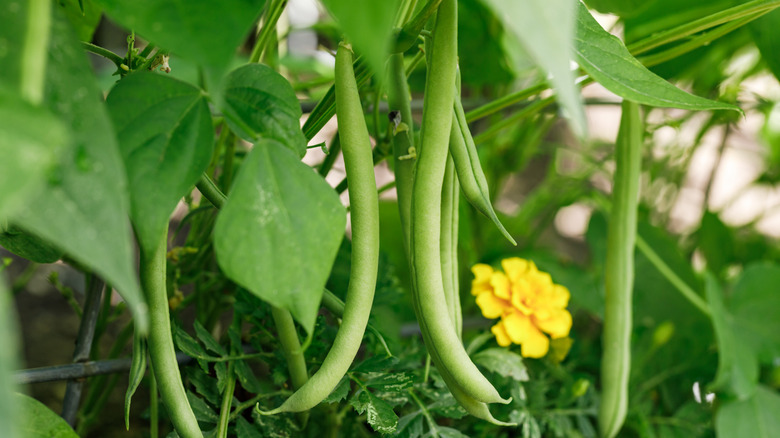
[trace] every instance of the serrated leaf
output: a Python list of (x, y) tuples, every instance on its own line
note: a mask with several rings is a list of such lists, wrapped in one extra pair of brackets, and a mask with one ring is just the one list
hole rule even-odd
[(237, 418), (235, 429), (238, 438), (264, 438), (260, 431), (241, 416)]
[(180, 199), (188, 192), (208, 165), (211, 156), (214, 137), (209, 109), (204, 94), (198, 89), (188, 84), (160, 74), (148, 73), (136, 73), (126, 77), (113, 88), (105, 100), (118, 136), (120, 151), (126, 167), (129, 182), (131, 207), (130, 214), (140, 245), (149, 252), (157, 246), (161, 235), (167, 230), (168, 220)]
[(133, 340), (133, 354), (129, 376), (128, 387), (125, 394), (125, 399), (124, 416), (126, 429), (129, 430), (129, 420), (131, 403), (132, 397), (140, 384), (145, 374), (147, 365), (147, 347), (145, 338), (135, 333)]
[(440, 426), (436, 428), (438, 433), (441, 438), (469, 438), (469, 436), (464, 434), (457, 430), (449, 427)]
[[(191, 357), (197, 358), (200, 357), (208, 357), (209, 355), (201, 345), (196, 340), (180, 327), (176, 324), (172, 324), (172, 331), (173, 339), (177, 348)], [(207, 361), (197, 360), (204, 372), (208, 372), (208, 365)]]
[(574, 79), (570, 63), (573, 52), (573, 43), (575, 31), (575, 21), (577, 0), (487, 0), (487, 3), (492, 5), (498, 16), (503, 18), (505, 26), (517, 36), (525, 48), (538, 64), (552, 76), (550, 80), (557, 93), (556, 97), (568, 114), (574, 132), (581, 137), (585, 137), (587, 129), (582, 98)]
[(323, 401), (323, 403), (334, 403), (339, 402), (347, 397), (349, 393), (350, 389), (350, 379), (345, 376), (334, 389)]
[(723, 403), (717, 413), (715, 421), (715, 427), (718, 437), (740, 437), (763, 438), (775, 437), (780, 429), (780, 418), (777, 414), (780, 410), (780, 397), (775, 390), (759, 385), (752, 397), (741, 401), (732, 400)]
[(102, 101), (102, 94), (94, 78), (91, 66), (68, 24), (55, 7), (51, 33), (57, 37), (51, 39), (48, 53), (45, 104), (71, 131), (72, 147), (62, 155), (58, 168), (51, 176), (39, 196), (29, 200), (25, 209), (12, 218), (13, 223), (47, 240), (114, 286), (128, 303), (140, 332), (145, 333), (148, 326), (148, 315), (134, 271), (130, 228), (127, 220), (128, 208), (126, 179), (114, 132)]
[(384, 434), (395, 432), (398, 422), (398, 418), (390, 405), (386, 402), (367, 391), (361, 391), (349, 401), (358, 414), (366, 413), (367, 421), (375, 431)]
[[(300, 162), (293, 152), (274, 140), (261, 140), (253, 149), (245, 160), (236, 178), (230, 196), (218, 216), (215, 228), (214, 244), (218, 263), (227, 276), (260, 298), (277, 307), (287, 309), (308, 333), (312, 332), (324, 287), (344, 232), (346, 218), (344, 208), (334, 190), (308, 166)], [(310, 248), (317, 248), (316, 258), (311, 252)]]
[(429, 410), (447, 418), (458, 419), (462, 418), (467, 415), (467, 413), (447, 390), (446, 393), (436, 399), (433, 403), (428, 406)]
[(400, 418), (397, 427), (395, 434), (392, 436), (399, 438), (419, 438), (423, 433), (423, 426), (424, 420), (420, 412), (416, 412), (404, 416)]
[(217, 387), (217, 383), (216, 379), (210, 376), (200, 368), (196, 367), (186, 367), (184, 369), (187, 377), (196, 389), (197, 393), (214, 406), (218, 406), (221, 401), (220, 393)]
[(193, 325), (198, 339), (205, 347), (220, 356), (224, 356), (228, 355), (227, 351), (221, 346), (203, 326), (199, 321), (195, 320)]
[(780, 321), (777, 317), (777, 309), (780, 309), (780, 295), (777, 290), (777, 286), (780, 282), (780, 265), (767, 263), (759, 263), (747, 266), (738, 278), (731, 293), (726, 301), (726, 307), (732, 316), (732, 326), (739, 342), (748, 345), (763, 363), (770, 363), (775, 358), (780, 356)]
[(217, 7), (211, 0), (190, 0), (186, 2), (173, 2), (150, 0), (98, 0), (112, 20), (141, 35), (156, 45), (197, 63), (219, 69), (224, 68), (232, 58), (236, 49), (249, 32), (252, 25), (262, 10), (264, 0), (228, 0), (220, 1)]
[(21, 208), (45, 186), (47, 174), (52, 171), (60, 155), (70, 143), (68, 130), (64, 124), (46, 108), (34, 106), (15, 95), (0, 89), (0, 164), (0, 217), (8, 217), (16, 210)]
[(368, 358), (359, 363), (352, 368), (352, 372), (366, 373), (375, 372), (384, 372), (398, 363), (398, 358), (391, 356), (374, 355)]
[(412, 387), (414, 383), (414, 378), (411, 373), (399, 372), (371, 372), (362, 376), (362, 381), (364, 385), (380, 389), (384, 391), (393, 392), (400, 392)]
[(62, 258), (63, 252), (53, 246), (49, 243), (37, 236), (12, 225), (4, 232), (0, 232), (0, 246), (25, 259), (39, 263), (52, 263)]
[(330, 13), (334, 17), (353, 46), (358, 56), (364, 57), (372, 71), (380, 76), (384, 71), (384, 63), (389, 51), (395, 14), (399, 4), (398, 0), (368, 1), (336, 0), (323, 0), (322, 2)]
[(602, 28), (584, 5), (580, 3), (577, 16), (577, 28), (575, 48), (576, 60), (585, 71), (594, 79), (610, 91), (625, 99), (646, 105), (665, 108), (676, 108), (694, 110), (732, 110), (742, 112), (738, 107), (726, 103), (714, 101), (690, 94), (678, 88), (650, 71), (631, 55), (620, 40)]
[(207, 425), (212, 424), (217, 424), (219, 420), (218, 414), (201, 398), (189, 391), (187, 391), (187, 398), (195, 416), (197, 419), (199, 424), (203, 424)]
[(714, 278), (709, 274), (706, 283), (706, 293), (718, 346), (718, 368), (715, 380), (710, 387), (714, 390), (721, 391), (735, 396), (740, 399), (745, 399), (753, 394), (758, 383), (759, 366), (755, 354), (745, 342), (736, 336), (733, 328), (728, 320), (728, 315), (723, 302), (722, 291)]
[(251, 369), (245, 361), (236, 361), (234, 367), (234, 371), (239, 382), (244, 389), (251, 393), (261, 393), (263, 390), (261, 384)]
[(26, 438), (78, 438), (78, 436), (64, 419), (40, 402), (35, 399), (19, 393), (16, 393), (14, 402), (17, 406), (18, 411), (25, 413), (21, 417), (20, 427), (21, 435)]
[(231, 129), (246, 140), (253, 142), (258, 140), (258, 136), (276, 140), (290, 148), (301, 157), (306, 153), (306, 140), (300, 127), (300, 120), (302, 113), (298, 99), (290, 83), (282, 76), (269, 67), (261, 64), (249, 64), (232, 71), (225, 79), (223, 93), (223, 110), (228, 116), (226, 120)]
[(481, 351), (473, 356), (474, 362), (479, 365), (504, 377), (510, 377), (519, 381), (528, 381), (529, 377), (525, 366), (522, 357), (516, 353), (504, 348), (491, 348)]

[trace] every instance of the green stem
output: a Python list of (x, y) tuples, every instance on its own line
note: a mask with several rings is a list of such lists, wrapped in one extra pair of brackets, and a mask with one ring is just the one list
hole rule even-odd
[[(236, 382), (236, 376), (234, 375), (235, 361), (229, 361), (227, 371), (225, 378), (227, 383), (222, 397), (222, 401), (216, 436), (218, 438), (227, 438), (228, 434), (228, 427), (230, 420), (231, 408), (235, 390)], [(234, 312), (232, 326), (240, 330), (241, 324), (241, 319), (237, 312)], [(235, 345), (231, 345), (231, 353), (234, 354), (240, 350), (240, 346)]]
[(233, 411), (230, 415), (230, 421), (234, 421), (243, 411), (256, 405), (262, 399), (271, 397), (289, 395), (291, 392), (287, 390), (281, 390), (279, 391), (266, 393), (264, 394), (259, 394), (252, 398), (248, 400), (237, 405)]
[(211, 178), (204, 172), (200, 177), (196, 185), (201, 194), (218, 209), (221, 209), (226, 201), (226, 197)]
[(272, 34), (276, 32), (276, 25), (287, 3), (287, 0), (272, 0), (269, 4), (263, 22), (262, 27), (258, 36), (250, 57), (250, 63), (256, 63), (261, 61), (264, 52), (272, 36)]
[(706, 315), (710, 316), (711, 312), (707, 303), (665, 263), (662, 259), (647, 243), (641, 236), (637, 236), (636, 241), (636, 246), (649, 261), (689, 302)]
[(150, 438), (158, 438), (159, 434), (159, 409), (158, 390), (157, 381), (153, 373), (150, 373), (149, 378), (150, 405), (149, 409), (150, 411)]
[(171, 330), (168, 299), (166, 286), (167, 229), (160, 238), (157, 246), (150, 251), (142, 248), (140, 254), (140, 278), (149, 309), (150, 327), (148, 343), (151, 367), (157, 380), (161, 397), (171, 420), (178, 434), (183, 438), (202, 437), (202, 433), (187, 398), (175, 354), (175, 350), (171, 334)]
[(117, 54), (109, 50), (91, 43), (85, 42), (81, 42), (83, 48), (87, 51), (96, 54), (105, 58), (111, 61), (118, 67), (124, 63), (124, 59)]
[(598, 417), (601, 438), (614, 438), (624, 423), (628, 405), (628, 385), (631, 363), (632, 297), (634, 274), (634, 259), (641, 160), (642, 138), (644, 133), (638, 103), (623, 101), (623, 113), (617, 140), (615, 157), (616, 165), (613, 188), (613, 200), (608, 229), (605, 281), (605, 310), (604, 315), (602, 368), (601, 373), (602, 395)]
[(508, 127), (517, 126), (519, 121), (527, 117), (534, 115), (555, 102), (555, 96), (551, 96), (546, 98), (536, 101), (526, 106), (500, 121), (490, 126), (490, 127), (473, 138), (475, 144), (480, 144), (493, 137), (500, 131)]
[(683, 39), (693, 34), (727, 22), (740, 19), (749, 16), (758, 12), (765, 12), (780, 7), (780, 0), (754, 0), (710, 15), (658, 33), (635, 43), (627, 46), (628, 50), (634, 55), (644, 53), (662, 45)]
[(45, 85), (46, 64), (51, 20), (51, 0), (28, 0), (27, 5), (27, 19), (24, 43), (20, 64), (20, 90), (22, 97), (35, 105), (40, 104), (43, 100)]
[(472, 122), (490, 115), (510, 106), (514, 105), (527, 99), (548, 89), (549, 85), (545, 83), (541, 83), (518, 91), (507, 95), (467, 112), (465, 115), (468, 122)]

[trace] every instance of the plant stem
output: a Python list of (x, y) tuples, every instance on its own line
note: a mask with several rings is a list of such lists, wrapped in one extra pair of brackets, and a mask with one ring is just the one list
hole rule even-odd
[(51, 16), (51, 0), (28, 0), (27, 5), (27, 22), (23, 49), (20, 64), (20, 91), (23, 98), (35, 105), (40, 104), (43, 100), (45, 85), (46, 64), (50, 30)]
[(780, 6), (780, 0), (754, 0), (710, 15), (658, 33), (642, 40), (627, 46), (628, 50), (634, 55), (643, 53), (665, 44), (683, 39), (693, 34), (727, 22), (740, 19), (751, 15), (758, 12), (770, 11)]
[(549, 85), (545, 83), (541, 83), (530, 87), (523, 89), (500, 98), (481, 106), (466, 113), (466, 121), (472, 122), (485, 117), (513, 105), (525, 100), (548, 89)]
[(91, 43), (85, 42), (81, 42), (82, 47), (87, 51), (96, 54), (105, 58), (111, 61), (118, 67), (124, 63), (124, 59), (117, 54), (109, 50)]
[(149, 373), (150, 408), (150, 438), (157, 438), (159, 434), (159, 411), (158, 390), (157, 381), (153, 373)]
[(637, 236), (636, 241), (636, 246), (651, 263), (685, 298), (705, 315), (710, 316), (711, 312), (707, 303), (687, 284), (677, 275), (645, 241), (641, 236)]
[[(228, 363), (227, 372), (225, 378), (227, 383), (225, 390), (222, 396), (222, 401), (216, 436), (218, 438), (227, 438), (228, 434), (228, 427), (230, 420), (230, 414), (236, 383), (236, 378), (234, 374), (235, 361), (231, 361)], [(233, 325), (240, 327), (240, 316), (234, 312), (233, 321)], [(231, 346), (231, 353), (235, 353), (237, 350), (236, 346)]]
[(287, 0), (272, 0), (268, 5), (261, 29), (259, 33), (250, 58), (250, 63), (255, 63), (260, 62), (267, 45), (271, 39), (272, 33), (276, 33), (276, 25), (287, 3)]
[(171, 334), (169, 307), (166, 284), (167, 229), (159, 239), (158, 245), (150, 251), (142, 248), (140, 254), (140, 278), (149, 309), (150, 323), (148, 343), (151, 367), (157, 380), (161, 397), (171, 420), (178, 434), (183, 438), (202, 438), (201, 430), (187, 398), (176, 359), (175, 350)]
[(507, 127), (516, 126), (519, 121), (527, 117), (534, 115), (555, 102), (555, 96), (551, 96), (546, 98), (536, 101), (524, 107), (508, 117), (494, 124), (484, 131), (477, 135), (473, 139), (475, 144), (482, 143), (496, 135), (500, 131)]

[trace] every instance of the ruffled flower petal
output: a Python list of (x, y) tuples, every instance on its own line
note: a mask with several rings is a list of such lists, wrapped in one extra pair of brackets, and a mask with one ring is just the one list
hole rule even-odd
[(514, 282), (521, 278), (526, 272), (533, 264), (533, 263), (521, 258), (515, 257), (502, 260), (501, 264), (507, 276), (509, 277), (510, 281)]
[(532, 325), (532, 330), (527, 335), (525, 340), (521, 345), (521, 354), (523, 357), (536, 358), (541, 358), (545, 356), (549, 350), (550, 340), (535, 327)]
[(568, 336), (572, 325), (572, 315), (566, 310), (558, 310), (552, 314), (549, 318), (535, 320), (536, 326), (543, 331), (549, 334), (553, 339), (562, 338)]
[(484, 317), (490, 319), (497, 318), (502, 315), (509, 306), (508, 302), (497, 297), (491, 292), (487, 291), (479, 294), (476, 299), (476, 303), (480, 308)]
[(476, 264), (471, 269), (475, 277), (472, 281), (472, 288), (471, 293), (476, 296), (485, 291), (491, 290), (490, 281), (492, 275), (494, 271), (491, 266), (484, 264)]
[(504, 326), (503, 322), (499, 321), (498, 323), (491, 327), (491, 332), (495, 335), (498, 345), (504, 347), (510, 346), (512, 342), (507, 333)]
[(534, 329), (531, 319), (519, 312), (512, 312), (504, 316), (503, 320), (505, 329), (511, 340), (515, 343), (519, 344), (523, 343), (531, 330)]
[(490, 284), (493, 289), (493, 293), (498, 297), (506, 300), (510, 299), (510, 282), (508, 277), (504, 273), (498, 272), (494, 272), (490, 279)]

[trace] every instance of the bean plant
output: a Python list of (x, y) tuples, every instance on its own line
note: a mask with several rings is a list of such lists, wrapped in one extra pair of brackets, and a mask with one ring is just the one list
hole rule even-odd
[[(612, 0), (325, 0), (315, 31), (326, 62), (287, 50), (286, 0), (165, 1), (157, 0), (6, 0), (0, 8), (0, 244), (5, 250), (0, 296), (0, 421), (4, 437), (95, 436), (264, 437), (310, 436), (487, 437), (771, 437), (779, 432), (780, 343), (777, 242), (750, 225), (731, 225), (708, 198), (726, 146), (746, 119), (760, 119), (766, 163), (758, 182), (774, 188), (780, 174), (777, 95), (745, 92), (747, 80), (779, 78), (780, 1)], [(126, 358), (118, 372), (69, 378), (61, 415), (29, 395), (18, 333), (30, 324), (11, 310), (12, 297), (25, 292), (29, 279), (53, 262), (85, 276), (83, 292), (49, 278), (80, 319), (74, 364), (84, 369)], [(723, 139), (705, 191), (702, 215), (686, 230), (675, 226), (672, 205), (681, 202), (694, 154), (713, 132)], [(555, 221), (572, 205), (590, 211), (580, 236), (563, 236)], [(120, 51), (95, 37), (98, 24), (112, 22), (127, 40)], [(619, 118), (619, 128), (605, 140), (593, 123), (600, 107)], [(657, 144), (669, 129), (676, 133), (672, 147)], [(121, 392), (124, 406), (112, 410), (110, 395)]]

